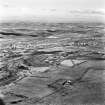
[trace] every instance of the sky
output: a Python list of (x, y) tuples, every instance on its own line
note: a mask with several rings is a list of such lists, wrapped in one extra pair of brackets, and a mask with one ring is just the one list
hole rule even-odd
[(0, 0), (0, 20), (17, 19), (29, 19), (44, 20), (66, 20), (87, 19), (93, 19), (93, 20), (97, 18), (98, 19), (105, 16), (105, 0)]

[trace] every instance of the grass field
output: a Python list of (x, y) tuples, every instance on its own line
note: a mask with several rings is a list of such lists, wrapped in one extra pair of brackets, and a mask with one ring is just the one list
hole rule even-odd
[(104, 33), (105, 24), (101, 23), (49, 23), (19, 22), (17, 23), (4, 23), (0, 24), (0, 83), (0, 88), (4, 96), (4, 100), (7, 105), (65, 105), (104, 105), (105, 103), (105, 44), (105, 31)]

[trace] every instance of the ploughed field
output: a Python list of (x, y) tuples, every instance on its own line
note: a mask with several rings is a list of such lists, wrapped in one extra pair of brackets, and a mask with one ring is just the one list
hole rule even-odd
[(0, 26), (0, 87), (1, 91), (4, 96), (4, 100), (7, 105), (94, 105), (105, 105), (105, 28), (105, 24), (101, 23), (44, 23), (18, 22), (14, 23), (10, 23), (1, 23)]

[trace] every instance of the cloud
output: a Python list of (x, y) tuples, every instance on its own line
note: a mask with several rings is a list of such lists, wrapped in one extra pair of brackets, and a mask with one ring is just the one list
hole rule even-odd
[(54, 12), (55, 11), (57, 10), (55, 9), (50, 9), (50, 11)]
[(54, 20), (52, 21), (57, 20), (62, 20), (60, 21), (66, 20), (64, 21), (73, 20), (83, 20), (83, 19), (87, 20), (91, 19), (89, 20), (95, 20), (96, 18), (101, 19), (101, 17), (105, 16), (105, 9), (96, 10), (92, 9), (86, 9), (88, 10), (80, 9), (75, 10), (73, 9), (69, 10), (68, 8), (58, 8), (52, 7), (54, 8), (50, 7), (50, 8), (48, 7), (44, 8), (46, 7), (37, 8), (37, 7), (21, 6), (22, 5), (18, 6), (12, 6), (4, 5), (6, 6), (2, 5), (4, 6), (0, 6), (0, 20), (17, 19), (37, 19), (37, 20), (41, 18), (41, 20)]
[(96, 15), (105, 15), (105, 10), (104, 9), (102, 10), (70, 10), (69, 13), (76, 14), (90, 14), (93, 15), (91, 14)]

